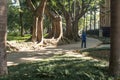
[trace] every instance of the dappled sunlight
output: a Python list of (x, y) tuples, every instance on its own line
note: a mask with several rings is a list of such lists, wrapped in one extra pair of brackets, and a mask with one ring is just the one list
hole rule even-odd
[(77, 53), (71, 51), (67, 51), (69, 52), (65, 52), (67, 53), (63, 56), (69, 56), (78, 57), (82, 57), (84, 56)]
[[(81, 42), (77, 42), (77, 43), (70, 44), (57, 46), (53, 46), (41, 47), (38, 51), (38, 49), (31, 50), (27, 50), (26, 47), (25, 49), (23, 45), (23, 48), (24, 50), (16, 52), (9, 52), (8, 55), (8, 62), (14, 62), (10, 64), (14, 64), (18, 63), (31, 62), (45, 60), (49, 60), (47, 61), (52, 60), (58, 60), (62, 59), (58, 57), (67, 57), (65, 56), (70, 57), (85, 59), (89, 60), (93, 58), (86, 56), (85, 56), (82, 54), (80, 54), (80, 50), (84, 50), (86, 48), (81, 49)], [(92, 46), (97, 45), (101, 42), (99, 40), (91, 38), (87, 38), (87, 41), (88, 39), (90, 43), (87, 43), (88, 47), (87, 45), (88, 49), (90, 47), (94, 47)], [(25, 45), (29, 46), (28, 44)], [(30, 44), (32, 44), (31, 42)], [(86, 54), (88, 54), (87, 52)], [(94, 43), (95, 42), (97, 43)], [(92, 44), (93, 43), (95, 44)]]
[[(9, 66), (12, 66), (12, 64), (23, 63), (15, 66), (13, 67), (17, 69), (13, 72), (17, 75), (17, 73), (19, 73), (18, 77), (19, 76), (25, 77), (23, 78), (27, 80), (28, 79), (38, 78), (38, 80), (39, 80), (39, 78), (44, 80), (46, 79), (51, 80), (55, 79), (56, 80), (64, 80), (62, 79), (69, 80), (74, 80), (72, 79), (76, 78), (76, 80), (82, 79), (80, 80), (89, 80), (93, 78), (96, 80), (99, 78), (104, 78), (102, 79), (109, 77), (107, 76), (103, 76), (107, 74), (108, 62), (103, 61), (99, 59), (95, 58), (92, 56), (90, 56), (91, 52), (89, 50), (81, 52), (83, 51), (81, 49), (77, 50), (75, 50), (68, 48), (66, 50), (66, 45), (65, 48), (62, 46), (61, 47), (51, 48), (50, 47), (43, 50), (37, 51), (24, 51), (13, 53), (9, 53), (8, 56), (9, 60), (8, 58), (9, 65), (11, 61), (11, 65)], [(15, 60), (11, 60), (11, 58), (13, 59)], [(23, 73), (25, 74), (20, 74)], [(73, 45), (72, 47), (74, 47)], [(94, 51), (93, 49), (92, 51)], [(11, 70), (11, 67), (10, 68)]]
[(28, 61), (35, 61), (44, 60), (36, 57), (31, 57), (29, 58), (21, 58), (21, 60)]
[[(105, 76), (102, 76), (106, 74), (106, 73), (102, 72), (106, 70), (106, 66), (99, 61), (95, 61), (94, 59), (85, 59), (81, 57), (82, 58), (72, 56), (62, 55), (64, 56), (59, 56), (56, 58), (52, 58), (48, 59), (35, 62), (20, 64), (19, 65), (10, 67), (10, 70), (14, 70), (10, 72), (12, 73), (13, 72), (15, 73), (10, 75), (14, 75), (16, 78), (17, 80), (18, 76), (23, 77), (27, 80), (27, 79), (31, 79), (35, 78), (35, 79), (37, 78), (38, 80), (41, 79), (46, 80), (44, 79), (49, 80), (54, 80), (52, 79), (59, 80), (63, 80), (61, 79), (69, 80), (73, 80), (75, 78), (77, 80), (81, 79), (82, 80), (89, 80), (93, 78), (96, 80), (97, 79), (101, 77), (101, 78), (105, 78)], [(103, 65), (105, 66), (102, 66)]]
[(8, 60), (7, 65), (7, 66), (18, 65), (18, 63), (10, 62)]
[(102, 60), (108, 62), (109, 61), (110, 51), (108, 48), (97, 48), (93, 50), (93, 48), (89, 49), (85, 51), (82, 52), (83, 55), (89, 57), (90, 57), (96, 60)]

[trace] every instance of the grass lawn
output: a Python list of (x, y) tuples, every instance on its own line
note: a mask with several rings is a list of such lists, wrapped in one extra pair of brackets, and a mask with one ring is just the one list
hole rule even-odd
[[(86, 51), (82, 51), (81, 54), (87, 56), (85, 57), (76, 57), (64, 55), (57, 55), (49, 59), (43, 61), (31, 63), (28, 63), (20, 64), (16, 66), (12, 66), (8, 67), (9, 73), (9, 75), (7, 76), (1, 77), (0, 80), (113, 80), (113, 78), (112, 77), (108, 77), (108, 60), (105, 59), (108, 58), (108, 55), (105, 55), (104, 57), (100, 55), (97, 55), (96, 58), (94, 54), (93, 56), (93, 52), (95, 54), (100, 54), (100, 53), (105, 51), (107, 50), (96, 50), (90, 49)], [(93, 57), (93, 58), (88, 58), (86, 57), (90, 57), (88, 56)], [(109, 51), (105, 53), (108, 54), (109, 52)], [(86, 55), (85, 52), (88, 52)], [(93, 59), (94, 57), (96, 59)], [(104, 55), (103, 53), (101, 54)], [(89, 55), (88, 54), (89, 52)]]
[(86, 56), (89, 56), (95, 59), (97, 59), (101, 61), (101, 60), (106, 61), (108, 62), (109, 60), (110, 48), (104, 47), (100, 48), (92, 48), (80, 51), (80, 53)]
[(19, 35), (12, 34), (8, 34), (7, 39), (9, 41), (15, 40), (20, 41), (24, 41), (30, 38), (30, 35), (28, 34), (24, 35), (24, 37), (22, 37)]

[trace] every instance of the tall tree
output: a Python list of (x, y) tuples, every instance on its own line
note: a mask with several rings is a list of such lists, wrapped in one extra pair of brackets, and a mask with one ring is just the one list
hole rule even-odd
[(7, 60), (6, 47), (6, 39), (7, 25), (7, 1), (5, 0), (0, 0), (0, 76), (3, 75), (7, 74), (8, 73), (7, 68)]
[(20, 16), (19, 20), (21, 29), (21, 34), (22, 38), (24, 35), (24, 31), (23, 20), (23, 9), (22, 11), (23, 3), (22, 4), (23, 0), (19, 0), (19, 18)]
[(62, 18), (59, 14), (55, 13), (55, 11), (50, 10), (48, 5), (45, 10), (45, 14), (52, 20), (52, 27), (51, 31), (50, 31), (48, 36), (46, 37), (50, 38), (61, 39), (63, 33), (62, 30), (63, 30), (62, 27)]
[(47, 1), (48, 0), (43, 0), (39, 1), (39, 5), (36, 7), (31, 0), (26, 0), (29, 7), (33, 13), (34, 17), (33, 26), (32, 37), (32, 41), (35, 42), (35, 41), (42, 42), (43, 38), (43, 29), (42, 31), (43, 27), (43, 17), (45, 8)]
[(111, 47), (110, 62), (109, 69), (111, 74), (115, 76), (119, 76), (118, 75), (120, 76), (120, 36), (119, 38), (120, 34), (120, 14), (119, 16), (120, 12), (120, 9), (119, 11), (120, 7), (120, 0), (113, 0), (115, 1), (111, 0)]
[(92, 28), (92, 11), (90, 9), (90, 31)]
[(94, 9), (94, 31), (96, 28), (96, 9)]
[(65, 19), (66, 23), (66, 30), (65, 37), (69, 38), (70, 39), (78, 40), (78, 23), (79, 21), (83, 16), (90, 8), (90, 7), (95, 0), (74, 0), (69, 2), (68, 0), (67, 1), (65, 0), (58, 0), (60, 1), (56, 1), (56, 4), (58, 8), (56, 9), (59, 9), (59, 13), (61, 10), (61, 12), (63, 15)]

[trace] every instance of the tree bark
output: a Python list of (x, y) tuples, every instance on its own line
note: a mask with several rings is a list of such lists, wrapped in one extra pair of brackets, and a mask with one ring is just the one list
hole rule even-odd
[(119, 11), (120, 7), (120, 0), (113, 0), (115, 1), (111, 0), (111, 48), (110, 59), (109, 70), (111, 75), (116, 76), (120, 76), (120, 9)]
[(75, 21), (73, 23), (73, 33), (74, 31), (73, 36), (75, 41), (78, 41), (78, 37), (79, 39), (78, 34), (78, 25), (79, 19), (75, 19)]
[(20, 17), (19, 15), (20, 19), (20, 23), (21, 29), (21, 37), (25, 36), (24, 35), (24, 28), (22, 19), (23, 15), (23, 13), (21, 12), (19, 12)]
[(20, 29), (21, 33), (21, 37), (25, 36), (24, 35), (24, 31), (23, 20), (22, 21), (23, 15), (22, 8), (22, 4), (21, 0), (19, 0), (19, 19), (21, 30)]
[(6, 39), (7, 25), (7, 1), (5, 0), (0, 0), (0, 76), (8, 74), (7, 67), (7, 60), (6, 47)]
[(43, 38), (43, 29), (42, 31), (43, 27), (42, 29), (43, 25), (43, 17), (45, 9), (45, 8), (47, 1), (48, 0), (44, 0), (40, 1), (40, 3), (38, 7), (36, 9), (31, 0), (27, 0), (27, 3), (29, 7), (34, 14), (34, 19), (33, 26), (32, 37), (32, 41), (35, 42), (36, 41), (41, 42)]
[(96, 28), (96, 11), (94, 9), (94, 31)]
[(48, 36), (47, 37), (47, 38), (51, 38), (60, 39), (61, 38), (63, 34), (62, 23), (62, 17), (54, 12), (49, 10), (48, 9), (48, 5), (45, 10), (45, 14), (50, 18), (52, 19), (52, 29)]
[(65, 37), (67, 37), (67, 38), (72, 40), (73, 39), (73, 35), (72, 32), (73, 34), (72, 29), (72, 20), (70, 14), (66, 12), (67, 13), (64, 13), (65, 18), (66, 22), (66, 26)]
[(39, 16), (38, 21), (37, 34), (37, 40), (39, 42), (37, 43), (42, 42), (43, 38), (43, 19), (44, 18), (40, 17)]
[(56, 19), (56, 29), (55, 34), (55, 38), (61, 38), (63, 33), (62, 28), (62, 17), (60, 16), (59, 15)]
[(33, 29), (32, 34), (32, 41), (35, 42), (37, 41), (37, 31), (38, 21), (38, 17), (34, 16), (34, 18), (33, 22), (34, 20), (33, 25), (32, 31)]
[(85, 5), (88, 4), (89, 4), (93, 1), (89, 0), (87, 4), (86, 1), (82, 0), (82, 3), (80, 3), (80, 2), (76, 0), (75, 2), (74, 0), (71, 6), (72, 10), (70, 11), (66, 9), (65, 10), (65, 5), (64, 5), (59, 2), (58, 6), (59, 4), (60, 6), (66, 21), (66, 33), (65, 37), (69, 39), (77, 41), (78, 39), (78, 23), (80, 18), (88, 11), (89, 5)]
[(92, 28), (92, 11), (90, 11), (90, 31)]
[(40, 42), (43, 40), (43, 17), (45, 9), (45, 8), (47, 1), (48, 0), (42, 0), (40, 5), (37, 9), (36, 15), (40, 16), (39, 17), (37, 31), (37, 41)]

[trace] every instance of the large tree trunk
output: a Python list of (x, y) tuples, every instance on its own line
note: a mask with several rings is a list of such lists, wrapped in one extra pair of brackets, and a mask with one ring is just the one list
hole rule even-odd
[(38, 21), (38, 17), (34, 16), (33, 28), (31, 29), (33, 30), (32, 33), (32, 40), (34, 43), (37, 39), (37, 31)]
[(54, 25), (55, 21), (54, 23), (54, 20), (52, 20), (52, 24), (50, 28), (49, 27), (49, 32), (47, 37), (45, 38), (54, 38), (54, 32), (56, 27)]
[[(54, 16), (54, 18), (52, 18), (52, 29), (49, 35), (48, 34), (48, 38), (53, 38), (58, 39), (59, 38), (60, 39), (61, 38), (63, 34), (62, 25), (62, 17), (58, 15), (59, 16)], [(52, 16), (53, 16), (53, 15), (52, 14)]]
[(37, 40), (39, 42), (37, 43), (42, 42), (43, 38), (43, 17), (39, 17), (38, 21), (37, 34)]
[(7, 1), (5, 0), (1, 0), (0, 3), (0, 76), (8, 74), (7, 67), (7, 60), (6, 47), (6, 37), (7, 27), (6, 29), (7, 25)]
[(119, 11), (120, 7), (120, 0), (111, 0), (111, 49), (110, 58), (110, 62), (109, 66), (110, 74), (114, 75), (115, 76), (120, 76), (120, 9)]
[(75, 19), (75, 21), (73, 23), (73, 33), (74, 31), (73, 36), (75, 41), (78, 41), (79, 36), (78, 35), (78, 25), (79, 19)]
[(49, 10), (48, 9), (48, 5), (45, 10), (45, 14), (50, 18), (52, 19), (52, 27), (51, 31), (47, 37), (48, 38), (54, 38), (59, 40), (62, 36), (63, 35), (62, 22), (62, 17), (54, 12)]
[(73, 39), (73, 35), (72, 32), (73, 34), (72, 29), (72, 19), (69, 13), (65, 11), (64, 10), (64, 15), (66, 22), (65, 37), (72, 40)]
[(39, 16), (38, 24), (37, 29), (37, 40), (38, 42), (42, 42), (43, 38), (43, 17), (46, 5), (47, 1), (48, 0), (42, 0), (38, 8), (37, 9), (36, 15)]
[(29, 7), (32, 11), (34, 14), (34, 21), (33, 26), (32, 37), (32, 41), (35, 42), (36, 41), (41, 42), (43, 38), (43, 29), (42, 31), (43, 23), (43, 17), (45, 8), (47, 1), (48, 0), (41, 0), (39, 5), (36, 9), (31, 0), (27, 0), (27, 3)]
[(56, 25), (55, 34), (55, 38), (61, 38), (63, 33), (62, 26), (62, 17), (60, 16), (59, 15), (56, 19), (56, 23), (55, 27)]

